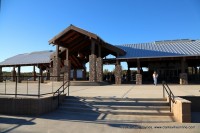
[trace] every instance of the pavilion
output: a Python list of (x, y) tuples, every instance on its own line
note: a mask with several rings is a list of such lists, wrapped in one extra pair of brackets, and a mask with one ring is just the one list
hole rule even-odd
[[(29, 59), (33, 61), (29, 63), (16, 63), (20, 59), (14, 58), (10, 62), (6, 64), (9, 60), (8, 59), (0, 63), (0, 77), (2, 74), (2, 67), (18, 67), (18, 71), (20, 71), (20, 66), (37, 66), (41, 69), (40, 73), (41, 75), (43, 70), (47, 70), (53, 76), (57, 76), (56, 78), (52, 78), (52, 80), (60, 81), (59, 75), (64, 75), (65, 80), (70, 80), (71, 76), (75, 81), (77, 77), (77, 70), (83, 70), (83, 79), (86, 79), (86, 69), (85, 64), (89, 61), (89, 82), (103, 82), (103, 64), (115, 64), (115, 84), (122, 84), (121, 76), (122, 78), (122, 68), (120, 62), (127, 62), (128, 68), (126, 75), (127, 77), (127, 82), (129, 82), (131, 78), (131, 68), (137, 68), (137, 71), (135, 75), (136, 84), (141, 84), (146, 81), (152, 81), (152, 75), (153, 71), (157, 71), (159, 75), (159, 80), (166, 80), (172, 83), (188, 84), (188, 80), (190, 82), (194, 81), (196, 82), (200, 82), (200, 68), (199, 70), (200, 62), (200, 40), (181, 39), (177, 40), (173, 40), (157, 41), (150, 43), (131, 44), (117, 45), (111, 45), (95, 34), (77, 27), (73, 25), (71, 25), (50, 40), (49, 39), (49, 44), (56, 45), (56, 52), (50, 51), (46, 53), (49, 56), (46, 56), (45, 61), (34, 60), (35, 56), (43, 58), (42, 52), (37, 52), (30, 58), (25, 54), (23, 58), (27, 57)], [(116, 57), (115, 58), (109, 59), (104, 58), (110, 54)], [(144, 66), (148, 70), (144, 72), (143, 70)], [(70, 76), (72, 69), (74, 75)], [(13, 74), (17, 72), (12, 72)]]

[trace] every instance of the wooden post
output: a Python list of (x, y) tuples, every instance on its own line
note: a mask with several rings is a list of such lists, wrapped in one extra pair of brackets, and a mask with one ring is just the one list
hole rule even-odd
[(2, 67), (0, 67), (0, 82), (3, 82), (3, 76)]
[(42, 67), (40, 67), (40, 74), (41, 78), (40, 76), (40, 82), (43, 83), (44, 83), (44, 80)]
[(180, 84), (183, 85), (188, 84), (188, 82), (187, 73), (185, 73), (186, 63), (185, 64), (186, 61), (184, 57), (181, 59), (181, 67), (180, 80)]
[(136, 79), (136, 83), (137, 85), (141, 85), (142, 83), (142, 75), (140, 71), (141, 67), (140, 65), (140, 61), (141, 60), (137, 59), (137, 70)]
[(95, 42), (92, 38), (91, 43), (91, 55), (94, 54), (95, 54)]
[(77, 79), (77, 69), (74, 69), (73, 72), (73, 80), (76, 81)]
[(36, 76), (35, 65), (33, 67), (33, 81), (36, 81)]
[(137, 74), (140, 74), (140, 69), (141, 69), (140, 65), (140, 61), (141, 60), (137, 59)]
[(22, 66), (18, 66), (18, 76), (17, 80), (18, 78), (18, 83), (21, 83), (21, 76), (20, 78), (21, 74), (21, 68), (20, 67)]

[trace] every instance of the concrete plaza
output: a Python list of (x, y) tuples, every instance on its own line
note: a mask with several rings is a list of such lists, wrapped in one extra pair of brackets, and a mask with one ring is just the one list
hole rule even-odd
[[(127, 116), (98, 116), (87, 114), (67, 113), (63, 113), (58, 109), (53, 112), (46, 114), (38, 116), (14, 116), (0, 115), (0, 132), (16, 132), (23, 133), (32, 132), (51, 133), (55, 132), (84, 133), (89, 132), (122, 133), (120, 132), (130, 133), (137, 132), (135, 133), (158, 132), (194, 132), (198, 133), (200, 130), (200, 113), (196, 112), (192, 112), (192, 123), (184, 123), (170, 122), (162, 121), (162, 118), (154, 118), (161, 120), (153, 121), (151, 117), (150, 118), (143, 116), (134, 116), (127, 118)], [(112, 97), (127, 98), (125, 97), (134, 98), (162, 98), (163, 94), (161, 85), (153, 86), (155, 85), (122, 85), (118, 86), (114, 85), (108, 85), (106, 86), (70, 86), (70, 95), (73, 96), (98, 97)], [(200, 85), (169, 85), (175, 96), (200, 96)], [(43, 85), (44, 89), (42, 90), (43, 92), (52, 91), (51, 85), (48, 83)], [(37, 92), (38, 89), (34, 90), (35, 85), (29, 87), (32, 93)], [(21, 93), (26, 92), (26, 87), (21, 87)], [(2, 92), (3, 84), (0, 84), (1, 94)], [(21, 86), (25, 86), (25, 83), (22, 83)], [(55, 89), (57, 84), (54, 84)]]

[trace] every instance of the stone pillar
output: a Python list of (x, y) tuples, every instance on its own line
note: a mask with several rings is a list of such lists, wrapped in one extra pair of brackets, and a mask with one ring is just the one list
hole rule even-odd
[(140, 73), (141, 67), (140, 66), (140, 62), (138, 58), (137, 63), (137, 70), (136, 79), (136, 83), (137, 85), (141, 85), (142, 83), (142, 74)]
[(180, 73), (180, 84), (183, 85), (187, 85), (188, 83), (187, 73)]
[(44, 83), (43, 71), (41, 67), (40, 69), (40, 77), (41, 75), (40, 79), (40, 83)]
[(70, 79), (71, 75), (70, 77), (71, 71), (71, 64), (70, 60), (65, 60), (64, 63), (65, 67), (64, 65), (65, 69), (64, 76), (64, 81), (70, 81)]
[(69, 51), (66, 47), (66, 60), (64, 62), (64, 68), (65, 66), (64, 75), (64, 81), (70, 81), (71, 75), (70, 77), (71, 73), (71, 63), (69, 59)]
[(137, 85), (141, 85), (142, 83), (142, 74), (136, 74), (136, 83)]
[(61, 59), (57, 57), (54, 57), (53, 62), (53, 76), (57, 76), (58, 77), (54, 77), (54, 81), (60, 81), (60, 76), (59, 78), (60, 74), (60, 70), (61, 68), (60, 67)]
[(92, 54), (93, 55), (89, 55), (89, 81), (92, 82), (96, 82), (97, 81), (96, 76), (96, 55)]
[(73, 71), (73, 80), (76, 81), (77, 79), (77, 70), (75, 68)]
[(18, 78), (18, 83), (21, 83), (21, 68), (22, 67), (18, 66), (18, 76), (17, 80)]
[(187, 73), (185, 73), (186, 63), (185, 62), (185, 58), (182, 58), (181, 63), (181, 67), (180, 80), (180, 84), (183, 85), (187, 85), (188, 84), (188, 80)]
[(0, 82), (3, 82), (3, 76), (2, 67), (0, 67)]
[(36, 75), (35, 66), (33, 66), (33, 81), (36, 81)]
[(117, 61), (115, 68), (115, 84), (121, 84), (122, 68), (118, 60)]
[(15, 82), (16, 78), (16, 71), (14, 66), (13, 69), (11, 72), (11, 81)]
[(60, 77), (61, 65), (60, 67), (61, 63), (61, 59), (59, 57), (59, 47), (57, 44), (56, 49), (56, 55), (53, 60), (53, 76), (57, 76), (58, 77), (54, 77), (55, 82), (56, 81), (60, 81)]
[(103, 59), (100, 57), (98, 57), (96, 61), (96, 65), (97, 75), (97, 82), (102, 82), (103, 80)]

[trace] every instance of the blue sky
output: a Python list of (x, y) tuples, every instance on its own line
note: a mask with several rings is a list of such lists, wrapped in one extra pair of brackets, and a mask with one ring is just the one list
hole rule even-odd
[(189, 39), (200, 39), (200, 0), (97, 0), (24, 0), (1, 0), (0, 19), (0, 61), (17, 54), (42, 50), (55, 50), (53, 46), (48, 44), (48, 40), (70, 25), (71, 24), (87, 30), (98, 35), (106, 41), (114, 45), (134, 43), (151, 42), (158, 40)]

